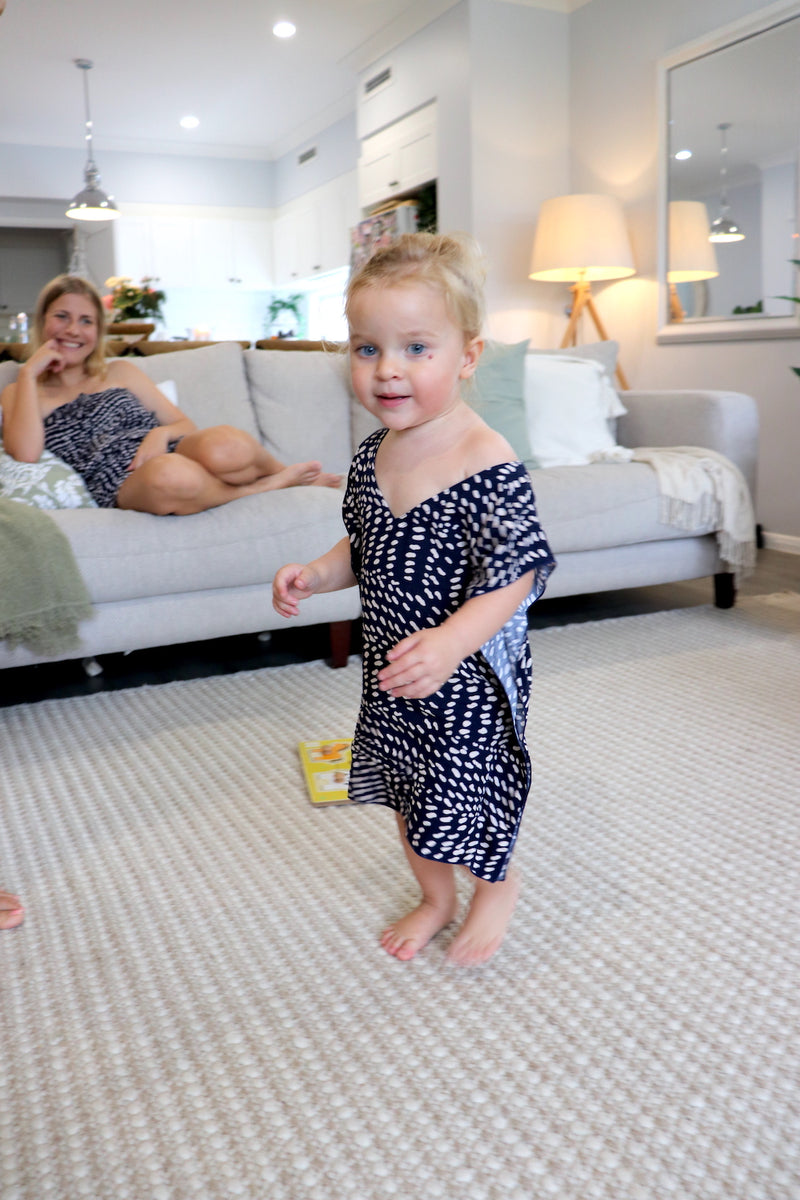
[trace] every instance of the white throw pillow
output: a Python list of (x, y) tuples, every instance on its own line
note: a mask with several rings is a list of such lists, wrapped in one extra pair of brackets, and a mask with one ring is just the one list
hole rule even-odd
[(565, 356), (526, 354), (525, 373), (525, 406), (529, 440), (534, 457), (541, 467), (589, 464), (592, 455), (615, 450), (615, 440), (609, 429), (608, 420), (619, 403), (615, 390), (609, 386), (602, 368), (594, 361)]
[(172, 380), (166, 380), (156, 384), (159, 389), (174, 406), (179, 407), (178, 402), (177, 388), (176, 383)]

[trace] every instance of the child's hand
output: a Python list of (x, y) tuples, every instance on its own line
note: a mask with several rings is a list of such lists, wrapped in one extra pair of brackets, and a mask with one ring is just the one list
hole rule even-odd
[(455, 671), (464, 656), (446, 629), (442, 626), (419, 631), (401, 640), (386, 655), (389, 664), (378, 673), (379, 688), (395, 697), (419, 699), (436, 693)]
[(318, 583), (316, 572), (301, 564), (288, 564), (279, 569), (273, 581), (273, 606), (277, 613), (285, 617), (297, 616), (299, 612), (299, 602), (312, 594), (316, 588)]

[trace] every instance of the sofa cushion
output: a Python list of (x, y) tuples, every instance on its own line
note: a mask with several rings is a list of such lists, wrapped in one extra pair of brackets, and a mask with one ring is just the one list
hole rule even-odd
[(512, 345), (487, 341), (470, 385), (464, 391), (468, 402), (489, 426), (504, 436), (520, 460), (530, 469), (539, 465), (532, 453), (527, 428), (525, 406), (525, 365), (528, 340)]
[(258, 438), (259, 432), (249, 395), (242, 350), (237, 342), (216, 344), (191, 350), (160, 354), (136, 359), (135, 365), (157, 384), (166, 380), (174, 381), (177, 391), (178, 405), (201, 429), (222, 423), (230, 424)]
[[(659, 522), (660, 498), (655, 471), (647, 464), (606, 462), (582, 466), (555, 467), (533, 471), (531, 475), (540, 519), (554, 554), (660, 540), (686, 537), (687, 531)], [(713, 523), (695, 532), (704, 533), (713, 530)]]
[[(614, 380), (619, 350), (619, 343), (611, 340), (599, 341), (601, 342), (587, 343), (571, 347), (566, 347), (554, 350), (529, 349), (527, 353), (540, 356), (556, 356), (582, 360), (596, 361), (601, 367), (608, 386), (616, 392)], [(617, 393), (616, 399), (609, 397), (610, 416), (621, 416), (626, 411)]]
[(618, 402), (617, 392), (608, 385), (602, 368), (596, 361), (555, 355), (527, 355), (525, 366), (525, 405), (528, 435), (533, 456), (541, 467), (546, 467), (588, 464), (594, 454), (613, 450), (616, 444), (607, 422)]
[(295, 353), (267, 350), (249, 350), (244, 352), (244, 363), (256, 418), (263, 442), (281, 461), (290, 462), (318, 459), (328, 471), (346, 473), (351, 459), (349, 371), (347, 357), (335, 351), (314, 351)]
[(270, 582), (284, 562), (313, 559), (326, 551), (345, 534), (341, 516), (342, 491), (319, 487), (297, 487), (246, 497), (198, 514), (186, 516), (160, 516), (116, 509), (62, 510), (50, 514), (69, 539), (93, 603), (220, 589)]

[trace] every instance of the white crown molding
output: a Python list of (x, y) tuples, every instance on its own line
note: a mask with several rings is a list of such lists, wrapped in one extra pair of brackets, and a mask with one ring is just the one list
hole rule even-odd
[(528, 7), (539, 8), (568, 14), (592, 2), (592, 0), (502, 0), (502, 2)]
[(420, 0), (390, 21), (380, 30), (339, 60), (340, 64), (357, 73), (364, 71), (378, 60), (460, 2), (460, 0)]

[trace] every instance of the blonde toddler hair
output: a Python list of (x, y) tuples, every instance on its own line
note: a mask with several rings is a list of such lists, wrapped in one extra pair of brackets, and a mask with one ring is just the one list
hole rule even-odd
[(106, 370), (105, 355), (106, 322), (105, 311), (100, 294), (93, 284), (79, 276), (63, 274), (56, 277), (44, 286), (38, 297), (34, 315), (31, 341), (33, 354), (44, 342), (44, 325), (46, 313), (50, 307), (64, 295), (71, 294), (85, 296), (91, 301), (95, 311), (98, 335), (96, 345), (84, 364), (87, 374), (91, 376), (103, 376)]
[(345, 316), (350, 321), (353, 298), (368, 287), (394, 286), (409, 283), (424, 283), (436, 289), (444, 298), (450, 317), (462, 331), (466, 342), (479, 337), (484, 323), (485, 307), (483, 292), (485, 273), (481, 252), (476, 241), (468, 234), (444, 234), (415, 233), (400, 235), (387, 246), (378, 248), (352, 275), (345, 292)]

